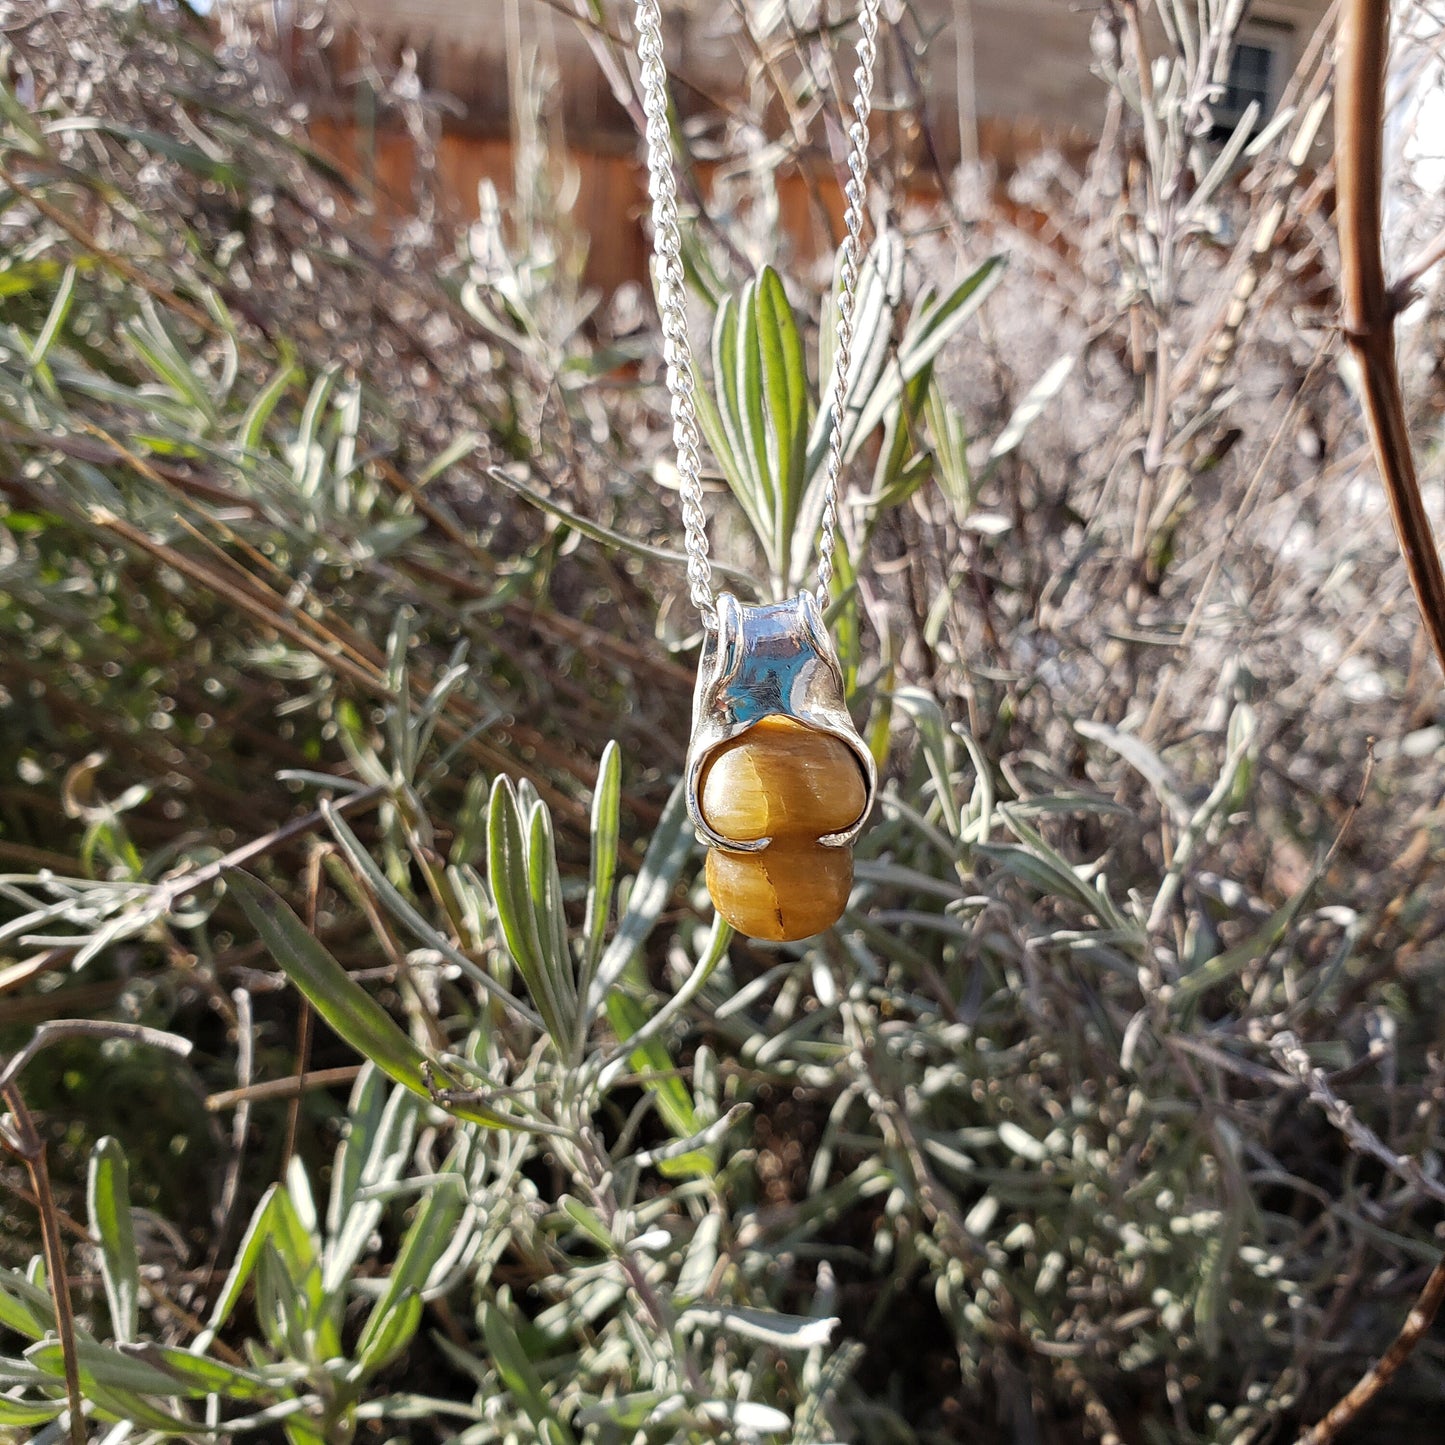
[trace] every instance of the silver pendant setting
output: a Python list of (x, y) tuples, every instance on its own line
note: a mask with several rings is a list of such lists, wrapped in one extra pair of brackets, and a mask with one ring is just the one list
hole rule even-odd
[(745, 733), (763, 718), (784, 717), (841, 740), (850, 749), (865, 780), (865, 805), (858, 819), (845, 830), (821, 836), (817, 841), (827, 847), (848, 847), (857, 839), (873, 807), (877, 780), (876, 763), (859, 735), (846, 706), (842, 670), (813, 594), (805, 590), (786, 602), (746, 607), (728, 592), (716, 597), (718, 628), (706, 634), (699, 665), (685, 778), (687, 808), (701, 843), (733, 853), (758, 853), (769, 846), (770, 838), (739, 842), (719, 835), (706, 823), (700, 808), (700, 783), (707, 763), (717, 749)]

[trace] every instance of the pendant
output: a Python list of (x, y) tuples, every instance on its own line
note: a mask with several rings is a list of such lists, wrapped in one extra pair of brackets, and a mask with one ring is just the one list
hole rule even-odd
[(821, 932), (841, 916), (853, 884), (852, 846), (872, 808), (877, 770), (846, 709), (841, 668), (812, 593), (805, 591), (788, 602), (746, 607), (726, 592), (717, 598), (718, 628), (705, 636), (696, 688), (685, 784), (688, 810), (700, 840), (708, 846), (706, 882), (717, 912), (742, 933), (768, 941), (793, 941)]

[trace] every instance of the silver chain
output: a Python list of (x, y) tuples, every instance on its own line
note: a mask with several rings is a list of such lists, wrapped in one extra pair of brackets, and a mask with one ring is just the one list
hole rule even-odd
[(661, 323), (684, 527), (690, 595), (710, 631), (717, 627), (701, 480), (700, 439), (693, 395), (696, 387), (685, 310), (685, 278), (682, 260), (659, 0), (637, 0), (636, 17), (638, 54), (642, 78), (655, 256), (654, 285)]
[[(701, 476), (700, 439), (694, 399), (696, 384), (686, 320), (685, 294), (663, 40), (660, 0), (636, 0), (637, 47), (642, 79), (654, 241), (654, 284), (662, 329), (667, 386), (670, 395), (691, 598), (710, 631), (717, 627)], [(849, 127), (849, 179), (845, 186), (845, 232), (839, 271), (832, 392), (828, 404), (831, 420), (819, 543), (817, 599), (822, 610), (828, 606), (836, 542), (839, 486), (843, 467), (843, 415), (851, 357), (855, 296), (863, 259), (861, 236), (865, 217), (869, 130), (881, 0), (862, 0), (852, 123)]]

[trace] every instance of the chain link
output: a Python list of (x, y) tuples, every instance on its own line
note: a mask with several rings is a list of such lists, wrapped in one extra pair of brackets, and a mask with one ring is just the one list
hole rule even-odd
[(637, 0), (636, 15), (638, 57), (641, 70), (654, 241), (654, 285), (662, 328), (667, 387), (670, 395), (691, 598), (710, 631), (717, 627), (701, 479), (700, 440), (694, 400), (695, 382), (687, 325), (683, 269), (659, 0)]
[[(700, 441), (694, 398), (696, 384), (686, 320), (684, 271), (682, 263), (660, 0), (636, 0), (637, 51), (641, 70), (654, 241), (654, 285), (661, 322), (683, 517), (691, 599), (711, 631), (717, 627), (701, 476)], [(832, 393), (828, 403), (831, 418), (819, 541), (817, 599), (821, 609), (827, 608), (834, 566), (840, 481), (843, 467), (843, 419), (851, 357), (855, 296), (863, 261), (862, 232), (866, 211), (869, 130), (881, 0), (862, 0), (852, 123), (849, 127), (849, 178), (845, 186), (845, 233), (839, 270)]]
[(859, 15), (860, 33), (857, 45), (858, 66), (855, 71), (854, 121), (849, 129), (849, 179), (845, 185), (845, 230), (837, 301), (830, 431), (819, 542), (817, 599), (820, 611), (826, 612), (829, 602), (838, 518), (837, 502), (844, 457), (844, 408), (847, 401), (856, 290), (863, 261), (861, 235), (865, 217), (868, 167), (869, 118), (871, 113), (880, 0), (865, 0)]

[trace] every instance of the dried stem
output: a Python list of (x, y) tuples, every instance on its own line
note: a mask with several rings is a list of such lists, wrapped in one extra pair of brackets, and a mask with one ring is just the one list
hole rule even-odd
[[(1336, 1093), (1323, 1071), (1313, 1064), (1298, 1037), (1286, 1031), (1270, 1041), (1271, 1052), (1323, 1111), (1355, 1151), (1378, 1160), (1422, 1195), (1445, 1203), (1445, 1189), (1411, 1157), (1399, 1155), (1381, 1140)], [(1327, 1445), (1389, 1383), (1429, 1328), (1445, 1297), (1445, 1257), (1436, 1264), (1416, 1303), (1391, 1346), (1325, 1417), (1299, 1437), (1296, 1445)]]
[(1318, 1423), (1304, 1431), (1298, 1438), (1296, 1445), (1328, 1445), (1389, 1383), (1430, 1328), (1445, 1298), (1445, 1257), (1436, 1265), (1394, 1341), (1381, 1357)]
[(1410, 580), (1438, 659), (1445, 668), (1445, 577), (1421, 495), (1413, 459), (1395, 353), (1394, 323), (1399, 307), (1398, 295), (1385, 281), (1381, 242), (1381, 208), (1384, 93), (1390, 29), (1388, 0), (1349, 0), (1341, 13), (1337, 77), (1337, 190), (1344, 333), (1360, 369), (1365, 419)]
[(86, 1437), (73, 1312), (67, 1281), (66, 1259), (59, 1218), (48, 1171), (45, 1143), (12, 1077), (0, 1091), (10, 1111), (9, 1128), (0, 1121), (0, 1143), (22, 1162), (28, 1173), (36, 1200), (47, 1272), (63, 1360), (68, 1406), (68, 1425), (71, 1445), (84, 1445)]
[(1324, 1111), (1331, 1124), (1339, 1131), (1351, 1148), (1368, 1157), (1372, 1157), (1413, 1188), (1421, 1196), (1445, 1205), (1445, 1186), (1425, 1171), (1416, 1158), (1396, 1153), (1374, 1131), (1361, 1121), (1351, 1106), (1336, 1093), (1324, 1071), (1314, 1064), (1300, 1039), (1291, 1031), (1281, 1031), (1270, 1040), (1269, 1047), (1275, 1058), (1308, 1093), (1312, 1101)]

